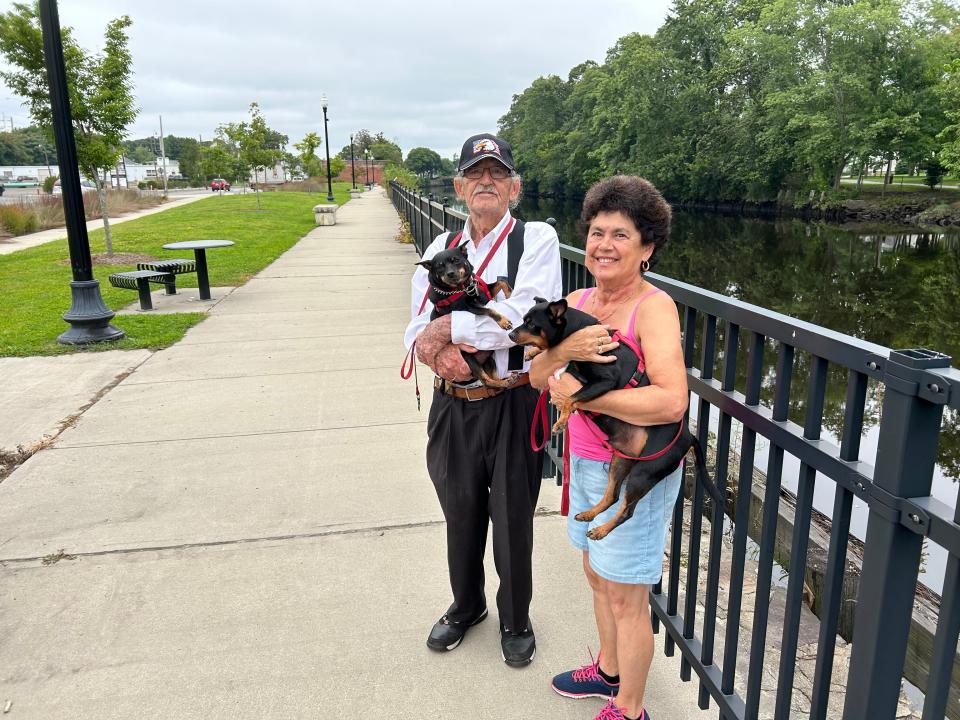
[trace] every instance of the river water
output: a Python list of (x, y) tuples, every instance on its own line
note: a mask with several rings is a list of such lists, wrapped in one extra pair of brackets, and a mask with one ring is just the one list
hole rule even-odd
[[(908, 226), (815, 223), (789, 219), (767, 221), (676, 210), (670, 239), (654, 272), (892, 348), (926, 347), (953, 356), (955, 367), (960, 359), (960, 234), (924, 232)], [(944, 420), (932, 495), (955, 508), (957, 500), (957, 482), (960, 477), (960, 418), (952, 412)], [(576, 226), (580, 203), (525, 197), (516, 213), (525, 220), (541, 220), (554, 216), (562, 243), (583, 247)], [(834, 367), (828, 385), (823, 437), (836, 444), (841, 430), (846, 386), (846, 372)], [(882, 399), (880, 387), (870, 382), (860, 455), (862, 460), (874, 465)], [(789, 415), (802, 425), (810, 356), (797, 352)], [(941, 591), (946, 554), (939, 546), (928, 545), (921, 579), (935, 591)], [(832, 515), (835, 484), (818, 475), (814, 506), (828, 516)], [(772, 404), (776, 350), (772, 342), (764, 353), (768, 364), (762, 397)], [(857, 501), (852, 518), (852, 532), (862, 539), (866, 533), (867, 508)], [(783, 485), (795, 490), (800, 463), (788, 455), (784, 460)], [(756, 467), (765, 468), (768, 445), (758, 440)], [(741, 362), (737, 389), (743, 391), (746, 366)], [(716, 411), (709, 424), (716, 431)]]

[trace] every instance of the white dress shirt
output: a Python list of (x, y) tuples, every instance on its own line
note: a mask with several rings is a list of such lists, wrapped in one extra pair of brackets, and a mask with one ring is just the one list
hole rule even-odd
[[(528, 222), (524, 229), (524, 247), (511, 297), (507, 299), (500, 293), (487, 305), (508, 319), (516, 327), (522, 324), (522, 318), (534, 303), (535, 296), (554, 301), (562, 296), (562, 286), (558, 236), (552, 226), (542, 222)], [(453, 343), (470, 345), (480, 350), (494, 350), (498, 375), (505, 378), (508, 373), (509, 349), (514, 346), (508, 335), (493, 319), (483, 315), (475, 315), (466, 311), (453, 311), (451, 323)], [(412, 277), (411, 306), (411, 320), (406, 329), (404, 341), (408, 349), (430, 320), (433, 305), (428, 298), (422, 312), (417, 314), (429, 288), (428, 271), (419, 266)], [(468, 220), (459, 244), (467, 243), (468, 259), (475, 271), (480, 267), (498, 238), (512, 219), (508, 211), (493, 229), (477, 243), (473, 242)], [(506, 278), (508, 274), (508, 240), (505, 239), (480, 277), (491, 285), (500, 277)], [(443, 233), (435, 239), (423, 254), (423, 259), (428, 260), (446, 247), (451, 238), (449, 233)], [(528, 370), (530, 361), (524, 361), (523, 372)]]

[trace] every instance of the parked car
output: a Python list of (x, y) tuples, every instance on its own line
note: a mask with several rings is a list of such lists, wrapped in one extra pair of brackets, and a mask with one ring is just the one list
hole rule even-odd
[[(82, 192), (96, 192), (96, 185), (92, 181), (84, 180), (81, 183)], [(54, 194), (62, 194), (61, 180), (59, 179), (54, 182), (52, 193)]]
[(214, 178), (211, 182), (210, 187), (211, 191), (215, 191), (220, 190), (230, 191), (231, 186), (225, 179), (221, 178)]

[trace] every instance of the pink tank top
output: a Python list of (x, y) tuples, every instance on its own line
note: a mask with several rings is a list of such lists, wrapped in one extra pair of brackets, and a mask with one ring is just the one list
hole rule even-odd
[[(610, 462), (612, 458), (612, 453), (604, 447), (603, 442), (608, 438), (595, 425), (593, 431), (587, 426), (586, 422), (580, 413), (575, 413), (568, 419), (567, 432), (571, 452), (584, 459), (605, 462)], [(638, 306), (649, 297), (663, 291), (658, 288), (653, 288), (639, 298), (632, 311), (629, 323), (629, 333), (634, 333), (635, 319)], [(576, 309), (581, 309), (595, 288), (589, 288), (583, 295), (577, 305)], [(639, 368), (644, 366), (644, 358), (641, 350), (639, 357)], [(640, 338), (636, 338), (639, 345)]]

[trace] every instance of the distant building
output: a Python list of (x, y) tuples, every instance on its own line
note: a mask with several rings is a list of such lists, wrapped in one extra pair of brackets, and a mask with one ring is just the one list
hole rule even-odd
[[(162, 182), (163, 172), (163, 158), (158, 158), (156, 163), (144, 164), (120, 161), (109, 173), (105, 178), (109, 184), (115, 187), (135, 186), (139, 182), (151, 180), (156, 180)], [(0, 166), (0, 183), (29, 182), (42, 183), (44, 179), (50, 175), (59, 176), (59, 169), (57, 165), (48, 165), (35, 166)], [(180, 175), (179, 162), (167, 157), (166, 164), (166, 170), (167, 178)]]
[(7, 183), (20, 181), (41, 183), (44, 179), (50, 175), (59, 175), (58, 165), (44, 166), (0, 166), (0, 183)]
[[(122, 158), (116, 167), (111, 170), (110, 177), (110, 184), (116, 187), (135, 186), (140, 182), (146, 182), (152, 180), (162, 184), (164, 165), (163, 158), (157, 158), (155, 162), (143, 164), (128, 161)], [(180, 176), (179, 162), (174, 159), (166, 158), (166, 175), (168, 180), (173, 176)]]

